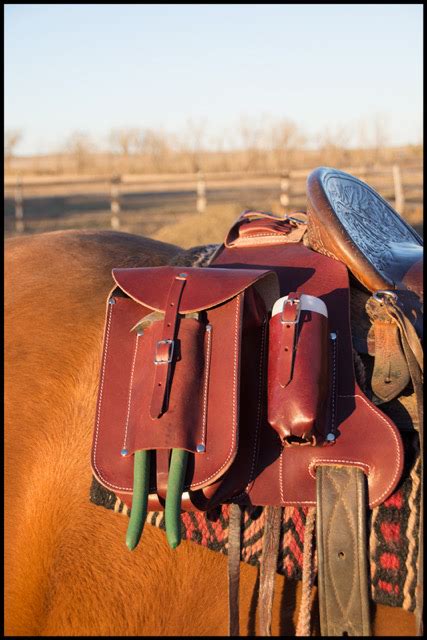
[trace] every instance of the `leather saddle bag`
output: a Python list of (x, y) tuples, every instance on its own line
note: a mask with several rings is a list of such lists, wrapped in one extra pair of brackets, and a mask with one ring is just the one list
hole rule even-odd
[(117, 494), (129, 504), (133, 488), (133, 454), (139, 450), (151, 451), (149, 509), (163, 508), (167, 489), (170, 452), (173, 448), (189, 451), (182, 507), (205, 510), (232, 497), (248, 483), (251, 470), (247, 454), (254, 446), (256, 427), (253, 420), (242, 420), (240, 414), (240, 389), (260, 395), (258, 380), (265, 356), (269, 312), (279, 293), (276, 274), (267, 270), (245, 269), (159, 267), (112, 270), (116, 285), (108, 299), (101, 374), (92, 457), (92, 469), (100, 483)]
[(326, 304), (316, 296), (293, 292), (276, 301), (273, 307), (269, 328), (268, 395), (268, 422), (278, 433), (284, 445), (294, 442), (315, 444), (319, 437), (325, 437), (325, 419), (329, 394), (331, 388), (328, 340), (328, 314)]

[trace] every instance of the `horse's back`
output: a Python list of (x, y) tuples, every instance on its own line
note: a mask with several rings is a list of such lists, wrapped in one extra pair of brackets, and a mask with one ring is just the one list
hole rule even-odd
[[(60, 232), (7, 240), (5, 252), (5, 351), (6, 379), (5, 490), (6, 634), (12, 635), (223, 635), (227, 633), (227, 593), (226, 558), (189, 542), (171, 552), (161, 531), (147, 525), (139, 547), (131, 554), (124, 543), (127, 519), (89, 503), (91, 438), (94, 421), (106, 296), (112, 287), (111, 268), (164, 265), (177, 256), (180, 248), (118, 232)], [(294, 631), (295, 607), (299, 600), (300, 588), (276, 575), (276, 589), (272, 633), (291, 636)], [(242, 564), (241, 581), (241, 632), (254, 635), (257, 569)], [(375, 631), (379, 635), (414, 634), (413, 616), (401, 611), (378, 606)]]

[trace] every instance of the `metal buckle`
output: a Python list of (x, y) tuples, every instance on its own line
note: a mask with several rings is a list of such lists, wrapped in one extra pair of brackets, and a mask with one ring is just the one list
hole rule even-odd
[(374, 299), (382, 305), (384, 305), (384, 303), (387, 298), (394, 301), (395, 302), (397, 302), (398, 298), (397, 294), (395, 292), (387, 290), (379, 290), (375, 292), (374, 292), (372, 296), (373, 298)]
[[(288, 298), (285, 303), (284, 303), (280, 320), (281, 323), (286, 324), (296, 324), (299, 322), (301, 310), (301, 302), (300, 298)], [(296, 320), (285, 320), (283, 319), (283, 315), (285, 308), (286, 304), (297, 305), (297, 315), (295, 319)]]
[(157, 341), (156, 346), (156, 351), (160, 344), (165, 344), (169, 345), (169, 349), (168, 358), (167, 360), (158, 360), (157, 357), (153, 360), (154, 364), (158, 365), (161, 364), (169, 364), (171, 363), (173, 358), (174, 350), (175, 345), (174, 340), (166, 339), (162, 340)]

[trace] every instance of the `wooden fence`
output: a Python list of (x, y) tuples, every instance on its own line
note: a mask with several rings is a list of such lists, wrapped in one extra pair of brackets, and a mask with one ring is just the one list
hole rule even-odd
[[(110, 222), (112, 229), (120, 229), (121, 225), (120, 217), (122, 210), (120, 196), (125, 193), (155, 191), (164, 193), (169, 191), (178, 190), (194, 193), (194, 206), (198, 213), (208, 214), (209, 191), (213, 192), (215, 189), (267, 185), (280, 190), (279, 203), (282, 211), (286, 213), (296, 208), (304, 208), (306, 195), (305, 188), (306, 179), (312, 168), (308, 169), (285, 171), (279, 174), (256, 172), (247, 173), (236, 172), (203, 174), (201, 171), (196, 174), (168, 175), (128, 175), (107, 177), (92, 176), (84, 178), (74, 177), (23, 179), (19, 176), (5, 179), (5, 197), (14, 198), (15, 208), (15, 232), (21, 235), (25, 230), (25, 195), (36, 194), (42, 191), (45, 198), (65, 191), (84, 195), (94, 191), (109, 195), (111, 213)], [(393, 166), (349, 167), (343, 170), (365, 181), (387, 199), (402, 216), (405, 212), (405, 207), (408, 200), (422, 206), (423, 194), (422, 169), (421, 165), (401, 167), (393, 164)]]

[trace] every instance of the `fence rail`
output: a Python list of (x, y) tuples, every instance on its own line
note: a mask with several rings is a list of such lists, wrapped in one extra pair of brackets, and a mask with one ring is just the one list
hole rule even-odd
[[(305, 207), (305, 180), (313, 168), (305, 168), (273, 173), (269, 172), (229, 172), (186, 174), (142, 175), (131, 174), (107, 176), (90, 176), (32, 177), (24, 178), (17, 176), (5, 178), (5, 197), (14, 201), (15, 221), (15, 233), (20, 234), (25, 232), (25, 199), (42, 197), (47, 198), (63, 195), (77, 194), (81, 196), (99, 194), (110, 201), (110, 226), (114, 229), (120, 229), (124, 204), (121, 200), (126, 194), (139, 193), (161, 193), (176, 192), (194, 194), (194, 210), (201, 214), (209, 214), (208, 203), (216, 190), (226, 189), (270, 187), (278, 196), (277, 200), (282, 212), (287, 213), (292, 209)], [(393, 204), (395, 209), (403, 216), (408, 203), (422, 206), (423, 196), (423, 170), (421, 165), (401, 166), (396, 164), (389, 166), (369, 166), (347, 167), (343, 170), (367, 182)]]

